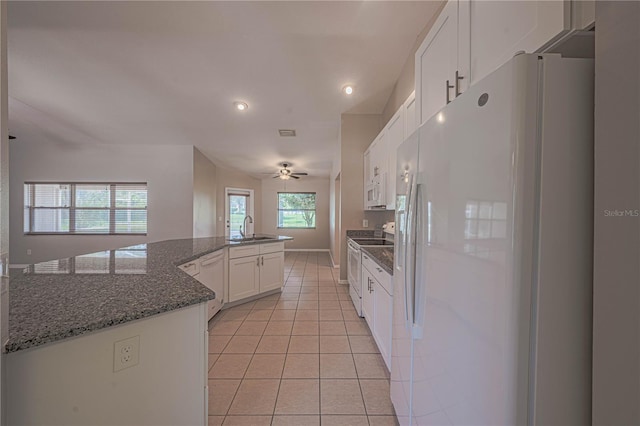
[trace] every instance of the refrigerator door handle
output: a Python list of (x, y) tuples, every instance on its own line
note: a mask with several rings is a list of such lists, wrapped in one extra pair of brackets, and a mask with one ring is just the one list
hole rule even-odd
[(413, 181), (413, 175), (409, 184), (407, 211), (407, 219), (405, 228), (407, 236), (406, 240), (404, 268), (405, 314), (406, 324), (408, 328), (412, 327), (414, 320), (414, 311), (413, 290), (415, 286), (415, 216), (416, 186)]

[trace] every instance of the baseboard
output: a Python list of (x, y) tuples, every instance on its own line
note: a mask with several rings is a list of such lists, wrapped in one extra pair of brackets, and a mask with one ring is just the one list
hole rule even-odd
[(331, 251), (329, 251), (330, 255), (330, 258), (332, 266), (335, 269), (339, 269), (340, 265), (336, 265), (333, 257)]
[(349, 284), (348, 281), (349, 280), (339, 280), (339, 282), (338, 280), (339, 284)]
[(328, 249), (285, 249), (285, 252), (330, 252), (330, 250)]

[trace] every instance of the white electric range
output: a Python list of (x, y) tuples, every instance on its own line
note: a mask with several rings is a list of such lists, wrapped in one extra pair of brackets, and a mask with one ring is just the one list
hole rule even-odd
[(362, 289), (361, 270), (362, 258), (361, 247), (374, 246), (388, 246), (393, 247), (393, 242), (382, 238), (347, 238), (348, 248), (347, 271), (349, 286), (349, 292), (358, 316), (362, 317)]

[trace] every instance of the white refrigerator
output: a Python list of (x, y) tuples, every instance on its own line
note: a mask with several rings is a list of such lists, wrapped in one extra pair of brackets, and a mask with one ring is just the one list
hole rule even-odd
[(592, 295), (593, 158), (593, 61), (588, 59), (565, 59), (555, 55), (519, 55), (462, 94), (419, 128), (397, 151), (393, 333), (391, 376), (391, 396), (400, 425), (583, 425), (591, 423), (591, 329)]

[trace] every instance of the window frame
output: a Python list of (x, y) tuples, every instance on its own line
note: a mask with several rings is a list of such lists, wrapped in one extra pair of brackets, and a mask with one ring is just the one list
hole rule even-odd
[[(276, 223), (276, 229), (303, 230), (313, 229), (317, 229), (317, 192), (307, 191), (277, 191), (277, 222), (279, 222), (280, 212), (295, 212), (314, 211), (314, 226), (310, 227), (301, 227), (279, 226), (279, 223)], [(314, 196), (314, 209), (280, 209), (280, 194), (306, 194)]]
[[(32, 186), (29, 191), (30, 199), (28, 205), (23, 194), (23, 209), (28, 209), (28, 231), (26, 231), (27, 227), (24, 222), (25, 216), (23, 211), (23, 235), (29, 236), (36, 235), (75, 235), (108, 236), (148, 236), (148, 182), (58, 182), (36, 181), (24, 182), (23, 187), (28, 185)], [(38, 185), (69, 185), (70, 201), (69, 206), (51, 207), (35, 206), (35, 191), (32, 187)], [(40, 210), (67, 210), (69, 215), (69, 231), (33, 231), (35, 220), (35, 211)], [(77, 186), (82, 186), (101, 185), (109, 186), (110, 200), (109, 207), (76, 207), (76, 196)], [(77, 211), (108, 211), (109, 228), (109, 232), (80, 232), (76, 231), (76, 215)], [(116, 232), (117, 227), (116, 214), (119, 211), (128, 211), (143, 211), (147, 212), (147, 218), (145, 222), (145, 232)], [(144, 207), (116, 207), (116, 190), (128, 186), (144, 186), (147, 196), (147, 205)]]

